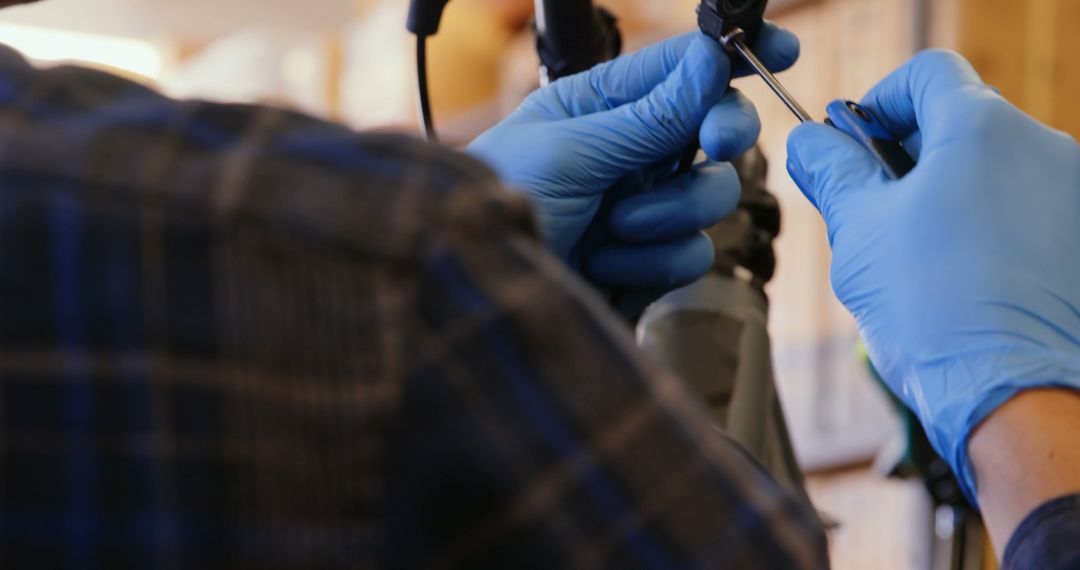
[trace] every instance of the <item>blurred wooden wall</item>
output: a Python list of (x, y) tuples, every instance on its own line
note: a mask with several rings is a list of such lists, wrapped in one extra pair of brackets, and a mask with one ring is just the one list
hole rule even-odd
[(1075, 59), (1080, 53), (1080, 0), (933, 0), (944, 22), (955, 29), (941, 38), (942, 43), (959, 51), (969, 58), (987, 81), (999, 88), (1006, 97), (1040, 120), (1080, 138), (1080, 66)]

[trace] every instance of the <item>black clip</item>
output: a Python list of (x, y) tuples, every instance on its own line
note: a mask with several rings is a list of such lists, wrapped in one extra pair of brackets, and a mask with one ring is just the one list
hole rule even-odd
[(720, 42), (729, 33), (736, 28), (742, 29), (745, 34), (745, 40), (748, 45), (753, 46), (764, 24), (764, 14), (768, 0), (703, 0), (698, 7), (698, 25), (702, 32)]

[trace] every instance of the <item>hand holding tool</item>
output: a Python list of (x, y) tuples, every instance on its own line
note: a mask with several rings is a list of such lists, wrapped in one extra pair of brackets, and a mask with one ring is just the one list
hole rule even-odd
[[(767, 0), (703, 0), (698, 10), (699, 26), (703, 32), (720, 42), (730, 53), (737, 53), (763, 80), (796, 117), (801, 123), (812, 122), (812, 117), (794, 97), (758, 58), (750, 46), (754, 45), (762, 25)], [(826, 123), (848, 134), (873, 153), (889, 176), (894, 179), (900, 179), (913, 169), (915, 164), (900, 141), (891, 135), (881, 122), (868, 111), (857, 104), (849, 101), (837, 101), (829, 105)]]
[[(508, 184), (530, 197), (552, 251), (609, 295), (612, 288), (657, 295), (702, 277), (710, 268), (714, 258), (713, 245), (701, 231), (729, 215), (738, 201), (741, 186), (731, 165), (712, 163), (697, 165), (689, 175), (673, 177), (664, 163), (694, 135), (704, 131), (707, 150), (717, 156), (735, 157), (747, 151), (755, 142), (760, 126), (750, 102), (736, 93), (727, 92), (730, 61), (719, 45), (697, 32), (674, 38), (553, 83), (533, 93), (512, 115), (474, 141), (467, 150), (490, 164)], [(763, 36), (762, 55), (776, 69), (794, 63), (793, 36), (771, 26)]]
[[(1033, 120), (984, 83), (968, 62), (952, 52), (932, 51), (922, 53), (872, 90), (860, 106), (873, 121), (858, 118), (860, 131), (869, 137), (858, 141), (819, 124), (796, 127), (788, 142), (789, 172), (824, 218), (833, 252), (831, 282), (836, 295), (854, 315), (874, 363), (891, 389), (918, 415), (936, 449), (954, 468), (969, 498), (974, 498), (975, 483), (967, 452), (968, 437), (982, 421), (1020, 391), (1051, 387), (1080, 389), (1080, 265), (1073, 247), (1080, 242), (1080, 148), (1074, 140)], [(919, 167), (897, 181), (883, 174), (881, 151), (875, 151), (874, 127), (908, 142)], [(844, 104), (830, 114), (840, 120), (856, 112)]]

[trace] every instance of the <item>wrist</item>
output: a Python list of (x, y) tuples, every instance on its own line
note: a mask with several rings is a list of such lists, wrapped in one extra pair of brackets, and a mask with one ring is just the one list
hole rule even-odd
[[(887, 378), (896, 392), (918, 416), (936, 450), (949, 462), (957, 476), (964, 492), (974, 506), (978, 503), (975, 490), (975, 471), (969, 456), (969, 440), (978, 427), (1019, 394), (1034, 390), (1054, 388), (1080, 391), (1080, 353), (1037, 347), (998, 347), (958, 354), (951, 350), (945, 352), (956, 356), (944, 357), (941, 353), (917, 361), (905, 369), (893, 369)], [(876, 365), (880, 355), (872, 353)]]
[(1041, 388), (1021, 391), (991, 413), (972, 433), (967, 445), (970, 461), (977, 484), (978, 499), (999, 556), (1010, 537), (1023, 519), (1041, 505), (1058, 497), (1080, 492), (1080, 447), (1075, 444), (1075, 437), (1080, 431), (1080, 388)]

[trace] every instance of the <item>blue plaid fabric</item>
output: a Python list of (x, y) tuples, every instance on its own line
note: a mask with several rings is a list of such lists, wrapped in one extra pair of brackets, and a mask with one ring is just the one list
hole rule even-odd
[(819, 568), (827, 565), (823, 529), (811, 508), (785, 493), (718, 431), (685, 388), (641, 359), (625, 326), (538, 245), (529, 208), (469, 158), (401, 136), (366, 134), (273, 108), (172, 101), (126, 80), (72, 66), (37, 70), (0, 46), (0, 568)]
[(1006, 548), (1001, 567), (1005, 570), (1074, 570), (1080, 567), (1080, 494), (1074, 494), (1048, 501), (1026, 517), (1014, 532)]

